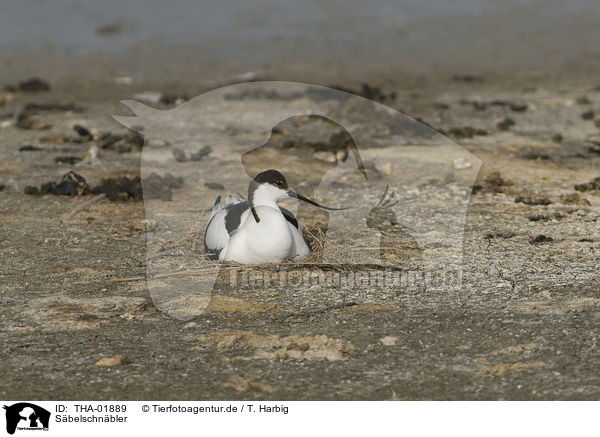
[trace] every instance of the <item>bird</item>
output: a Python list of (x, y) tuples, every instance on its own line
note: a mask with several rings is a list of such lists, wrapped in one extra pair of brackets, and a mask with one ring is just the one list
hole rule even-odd
[(289, 189), (285, 176), (277, 170), (270, 169), (260, 173), (249, 182), (247, 200), (240, 195), (229, 194), (223, 203), (219, 195), (214, 204), (207, 226), (204, 239), (205, 249), (213, 258), (223, 262), (236, 262), (242, 264), (256, 264), (277, 263), (287, 260), (298, 261), (304, 259), (310, 254), (310, 250), (303, 237), (301, 226), (292, 212), (278, 205), (278, 202), (286, 198), (295, 198), (320, 208), (331, 210), (342, 210), (348, 208), (335, 208), (324, 206)]

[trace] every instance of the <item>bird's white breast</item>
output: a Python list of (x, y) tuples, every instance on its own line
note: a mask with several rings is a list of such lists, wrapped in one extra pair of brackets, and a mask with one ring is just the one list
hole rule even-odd
[(264, 205), (259, 205), (255, 209), (261, 221), (256, 222), (252, 214), (247, 214), (246, 218), (241, 224), (239, 230), (232, 235), (226, 248), (221, 255), (223, 261), (234, 261), (246, 264), (273, 263), (294, 257), (296, 250), (294, 239), (287, 222), (280, 210)]

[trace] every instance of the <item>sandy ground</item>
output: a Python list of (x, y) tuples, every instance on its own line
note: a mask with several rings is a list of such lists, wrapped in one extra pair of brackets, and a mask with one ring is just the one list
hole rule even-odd
[[(377, 294), (347, 298), (332, 290), (238, 289), (226, 286), (214, 292), (205, 311), (186, 320), (171, 316), (187, 309), (185, 302), (158, 305), (144, 276), (151, 270), (147, 262), (147, 238), (156, 238), (157, 217), (146, 217), (143, 201), (101, 199), (70, 218), (70, 213), (94, 196), (25, 195), (24, 188), (58, 180), (70, 169), (82, 175), (92, 187), (107, 177), (140, 175), (141, 152), (126, 142), (120, 149), (100, 147), (97, 160), (74, 164), (56, 163), (57, 156), (83, 156), (99, 140), (79, 138), (72, 127), (76, 123), (99, 132), (127, 133), (110, 115), (131, 113), (116, 102), (140, 90), (116, 86), (82, 92), (76, 103), (64, 88), (38, 93), (15, 91), (2, 94), (0, 141), (0, 211), (1, 368), (6, 377), (0, 391), (3, 399), (173, 399), (401, 400), (442, 399), (455, 400), (600, 399), (599, 382), (597, 262), (600, 238), (597, 228), (600, 206), (598, 191), (576, 191), (575, 185), (589, 182), (598, 176), (598, 121), (600, 113), (600, 83), (585, 79), (562, 81), (534, 74), (508, 77), (487, 76), (372, 82), (395, 96), (384, 103), (442, 130), (483, 162), (468, 204), (462, 253), (463, 279), (462, 287), (398, 292), (390, 298)], [(173, 190), (173, 200), (151, 200), (159, 212), (171, 210), (188, 193), (199, 199), (180, 220), (194, 225), (198, 235), (182, 256), (182, 243), (173, 237), (165, 248), (178, 265), (178, 255), (205, 262), (201, 240), (202, 214), (223, 191), (203, 184), (243, 181), (243, 175), (233, 172), (224, 177), (218, 169), (239, 166), (239, 143), (249, 138), (249, 132), (231, 129), (232, 149), (214, 149), (207, 167), (214, 170), (194, 176), (192, 162), (171, 164), (184, 178), (184, 187)], [(405, 145), (361, 148), (372, 174), (400, 183), (385, 161), (406, 152)], [(27, 102), (75, 103), (83, 110), (41, 108), (33, 122), (48, 129), (25, 129), (16, 125), (17, 117)], [(252, 106), (276, 104), (271, 95), (242, 96), (241, 100)], [(351, 190), (356, 180), (341, 174), (339, 181)], [(20, 151), (21, 145), (38, 145), (42, 150)], [(435, 188), (442, 185), (443, 174), (437, 182), (427, 182)]]

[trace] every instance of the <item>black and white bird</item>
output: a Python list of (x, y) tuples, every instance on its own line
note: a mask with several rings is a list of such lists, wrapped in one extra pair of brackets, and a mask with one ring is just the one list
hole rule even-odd
[(223, 203), (220, 195), (215, 202), (205, 233), (205, 249), (217, 256), (221, 262), (233, 261), (243, 264), (277, 263), (286, 260), (300, 260), (306, 258), (311, 252), (303, 237), (301, 226), (292, 212), (278, 205), (278, 202), (286, 198), (296, 198), (320, 208), (331, 210), (341, 210), (346, 208), (333, 208), (324, 206), (290, 190), (286, 179), (279, 171), (270, 169), (260, 173), (249, 183), (247, 200), (238, 195), (228, 195)]

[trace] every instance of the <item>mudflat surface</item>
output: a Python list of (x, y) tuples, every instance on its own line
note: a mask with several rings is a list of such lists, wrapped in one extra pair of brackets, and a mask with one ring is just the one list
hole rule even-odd
[[(58, 180), (71, 169), (83, 176), (92, 188), (108, 177), (145, 176), (141, 150), (130, 136), (104, 148), (100, 133), (132, 134), (109, 117), (113, 114), (132, 115), (116, 101), (134, 94), (122, 85), (87, 92), (75, 103), (82, 108), (37, 108), (28, 128), (18, 127), (17, 118), (28, 102), (67, 104), (73, 99), (63, 88), (39, 93), (4, 92), (0, 138), (0, 216), (0, 305), (1, 369), (7, 377), (0, 388), (0, 398), (9, 399), (172, 399), (402, 400), (443, 399), (454, 400), (599, 399), (598, 305), (597, 271), (599, 243), (600, 198), (594, 185), (575, 187), (598, 178), (600, 83), (584, 79), (558, 81), (539, 76), (469, 76), (407, 82), (374, 81), (389, 98), (376, 95), (385, 104), (439, 129), (482, 161), (466, 214), (462, 252), (463, 280), (462, 287), (397, 292), (391, 298), (367, 293), (346, 299), (336, 290), (252, 290), (224, 286), (213, 294), (202, 314), (181, 320), (168, 312), (185, 313), (187, 302), (168, 300), (157, 307), (147, 280), (147, 238), (161, 226), (160, 218), (147, 216), (143, 200), (100, 199), (73, 215), (93, 194), (79, 196), (27, 195), (24, 188)], [(243, 179), (240, 174), (218, 174), (218, 168), (232, 168), (240, 160), (236, 142), (249, 138), (247, 132), (231, 129), (232, 150), (214, 148), (209, 162), (214, 171), (190, 177), (193, 162), (172, 163), (183, 177), (183, 187), (172, 189), (172, 200), (152, 199), (157, 211), (167, 211), (187, 192), (198, 196), (181, 224), (192, 226), (230, 182)], [(405, 151), (405, 145), (374, 147), (361, 148), (372, 179), (401, 177), (386, 162), (386, 157)], [(162, 249), (178, 271), (178, 257), (193, 255), (204, 261), (201, 219), (187, 247), (172, 237)], [(423, 194), (456, 182), (442, 174), (419, 182)], [(240, 96), (249, 105), (261, 106), (274, 99), (271, 93)], [(71, 164), (56, 161), (57, 156), (85, 157), (96, 144), (98, 157)], [(339, 183), (351, 193), (357, 180), (340, 170)], [(92, 137), (82, 137), (72, 129), (76, 123), (92, 130)], [(155, 143), (152, 150), (172, 152), (173, 144)], [(469, 170), (461, 160), (452, 167), (456, 175)], [(394, 209), (402, 220), (402, 204)], [(366, 119), (364, 125), (377, 125), (376, 120)]]

